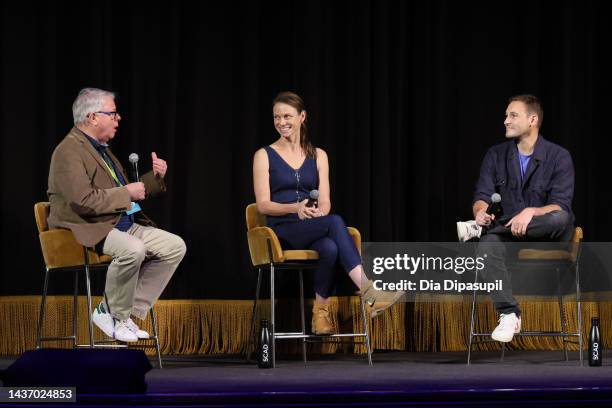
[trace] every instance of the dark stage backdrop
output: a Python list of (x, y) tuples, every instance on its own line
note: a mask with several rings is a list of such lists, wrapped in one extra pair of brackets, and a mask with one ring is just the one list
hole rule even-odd
[(122, 126), (111, 146), (125, 164), (131, 151), (143, 157), (141, 169), (150, 168), (150, 151), (169, 161), (168, 195), (144, 204), (145, 211), (162, 227), (184, 236), (189, 253), (163, 296), (167, 298), (250, 298), (254, 285), (245, 236), (244, 207), (253, 200), (251, 162), (255, 150), (276, 140), (269, 103), (278, 91), (294, 90), (306, 99), (313, 142), (327, 151), (330, 159), (333, 210), (360, 229), (365, 241), (455, 241), (455, 219), (470, 218), (471, 195), (482, 157), (489, 146), (504, 140), (503, 119), (508, 96), (524, 92), (540, 95), (546, 112), (542, 134), (572, 151), (576, 169), (575, 213), (589, 241), (609, 241), (611, 234), (608, 142), (612, 67), (608, 61), (612, 27), (602, 2), (580, 1), (505, 3), (491, 7), (491, 2), (327, 1), (285, 1), (149, 3), (83, 1), (70, 7), (52, 2), (30, 5), (19, 2), (0, 2), (0, 18), (1, 250), (0, 295), (40, 294), (43, 266), (32, 212), (33, 203), (46, 199), (47, 171), (52, 150), (72, 126), (71, 105), (80, 87), (95, 86), (117, 91)]

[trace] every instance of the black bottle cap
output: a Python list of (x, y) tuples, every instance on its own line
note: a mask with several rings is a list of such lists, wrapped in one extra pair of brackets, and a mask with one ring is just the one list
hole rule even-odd
[(599, 317), (592, 317), (591, 320), (591, 324), (594, 325), (599, 325)]
[(261, 322), (261, 326), (264, 327), (268, 327), (268, 320), (266, 319), (262, 319)]

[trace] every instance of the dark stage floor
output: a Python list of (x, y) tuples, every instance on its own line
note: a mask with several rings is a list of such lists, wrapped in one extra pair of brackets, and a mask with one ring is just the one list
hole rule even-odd
[[(146, 394), (125, 396), (80, 396), (78, 405), (120, 405), (197, 406), (453, 406), (511, 407), (522, 406), (612, 406), (612, 354), (608, 352), (603, 367), (578, 366), (577, 353), (570, 353), (570, 362), (563, 361), (563, 352), (539, 352), (511, 351), (506, 353), (505, 362), (499, 363), (499, 352), (478, 352), (473, 356), (472, 365), (466, 366), (466, 353), (411, 353), (391, 352), (374, 354), (374, 367), (369, 367), (363, 357), (338, 355), (331, 357), (314, 356), (307, 366), (296, 360), (279, 360), (276, 369), (262, 370), (238, 357), (216, 356), (165, 357), (163, 370), (155, 369), (147, 374), (148, 390)], [(14, 359), (1, 358), (0, 369), (6, 368)]]

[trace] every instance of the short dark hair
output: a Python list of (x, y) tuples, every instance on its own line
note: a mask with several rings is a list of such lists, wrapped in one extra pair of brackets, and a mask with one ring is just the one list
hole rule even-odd
[(539, 100), (536, 96), (528, 94), (519, 95), (513, 96), (509, 99), (509, 103), (516, 101), (523, 102), (526, 106), (528, 113), (538, 115), (538, 128), (542, 128), (543, 118), (543, 110), (541, 104)]

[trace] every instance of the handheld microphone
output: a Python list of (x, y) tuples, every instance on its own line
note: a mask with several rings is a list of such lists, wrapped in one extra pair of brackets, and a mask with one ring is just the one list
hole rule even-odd
[(310, 191), (309, 196), (308, 202), (306, 203), (306, 207), (317, 207), (318, 205), (319, 191), (315, 189)]
[(501, 198), (500, 194), (496, 193), (495, 193), (491, 195), (491, 202), (487, 208), (486, 213), (490, 215), (495, 215), (496, 219), (503, 211), (501, 204)]
[(138, 154), (134, 153), (131, 153), (129, 156), (129, 162), (132, 163), (132, 164), (134, 168), (135, 178), (135, 182), (138, 182), (139, 180), (138, 165), (139, 158)]

